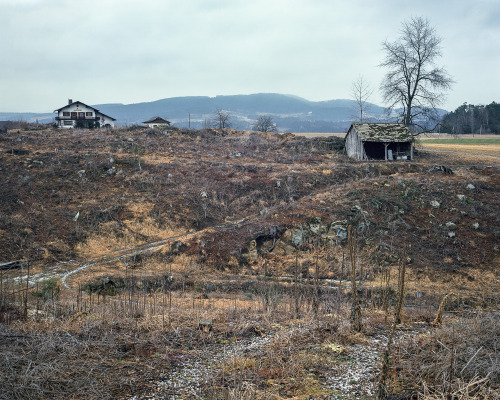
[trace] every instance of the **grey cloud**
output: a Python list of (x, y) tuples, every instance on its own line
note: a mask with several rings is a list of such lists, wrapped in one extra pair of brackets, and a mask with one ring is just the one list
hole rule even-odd
[[(88, 0), (82, 8), (82, 3), (57, 0), (27, 0), (7, 2), (0, 0), (0, 38), (4, 55), (0, 61), (0, 86), (5, 94), (0, 97), (0, 111), (50, 111), (67, 97), (77, 97), (90, 103), (142, 101), (174, 96), (231, 94), (273, 91), (294, 94), (315, 100), (350, 97), (351, 82), (362, 73), (373, 88), (377, 88), (383, 73), (377, 66), (381, 58), (380, 44), (383, 39), (397, 36), (401, 21), (411, 15), (427, 15), (443, 38), (444, 56), (442, 62), (459, 81), (445, 106), (453, 108), (465, 101), (475, 101), (482, 96), (489, 102), (494, 95), (492, 85), (478, 88), (477, 80), (497, 73), (500, 61), (491, 49), (499, 38), (499, 28), (494, 18), (499, 16), (499, 6), (493, 1), (474, 2), (422, 0), (402, 8), (400, 0), (377, 2), (366, 0), (341, 1), (337, 0), (256, 0), (252, 2), (240, 0), (196, 0), (176, 1)], [(488, 38), (490, 50), (478, 44), (472, 37)], [(474, 79), (468, 71), (481, 67), (481, 76)], [(465, 58), (463, 54), (474, 54), (474, 59)], [(380, 101), (376, 92), (372, 101)]]

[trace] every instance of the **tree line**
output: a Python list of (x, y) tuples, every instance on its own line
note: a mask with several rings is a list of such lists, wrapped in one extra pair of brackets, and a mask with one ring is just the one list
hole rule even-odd
[(455, 110), (445, 115), (442, 119), (439, 126), (439, 132), (454, 134), (500, 134), (500, 104), (493, 101), (490, 105), (476, 105), (464, 103)]

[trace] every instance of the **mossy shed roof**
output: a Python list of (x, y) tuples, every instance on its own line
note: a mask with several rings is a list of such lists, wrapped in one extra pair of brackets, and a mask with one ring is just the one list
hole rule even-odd
[(412, 136), (407, 126), (397, 123), (353, 123), (350, 128), (349, 133), (353, 129), (356, 131), (361, 141), (376, 142), (412, 142)]

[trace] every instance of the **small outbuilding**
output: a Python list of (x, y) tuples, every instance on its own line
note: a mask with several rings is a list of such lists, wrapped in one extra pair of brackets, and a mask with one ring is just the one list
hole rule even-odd
[(143, 124), (144, 124), (151, 128), (164, 128), (170, 126), (170, 121), (164, 119), (158, 116), (157, 116), (143, 122)]
[(345, 149), (348, 156), (361, 160), (367, 160), (371, 159), (378, 160), (402, 160), (413, 159), (413, 137), (407, 126), (397, 123), (353, 123), (350, 127), (345, 138)]

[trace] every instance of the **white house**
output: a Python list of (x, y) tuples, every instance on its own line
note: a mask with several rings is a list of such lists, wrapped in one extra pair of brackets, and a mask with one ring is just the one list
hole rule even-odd
[(77, 127), (86, 128), (113, 127), (115, 119), (86, 104), (79, 101), (73, 102), (70, 98), (67, 105), (54, 111), (58, 115), (55, 118), (59, 127), (64, 128), (73, 128)]
[(164, 128), (170, 126), (170, 121), (164, 119), (158, 116), (154, 117), (153, 117), (148, 120), (143, 122), (143, 124), (144, 124), (151, 128)]

